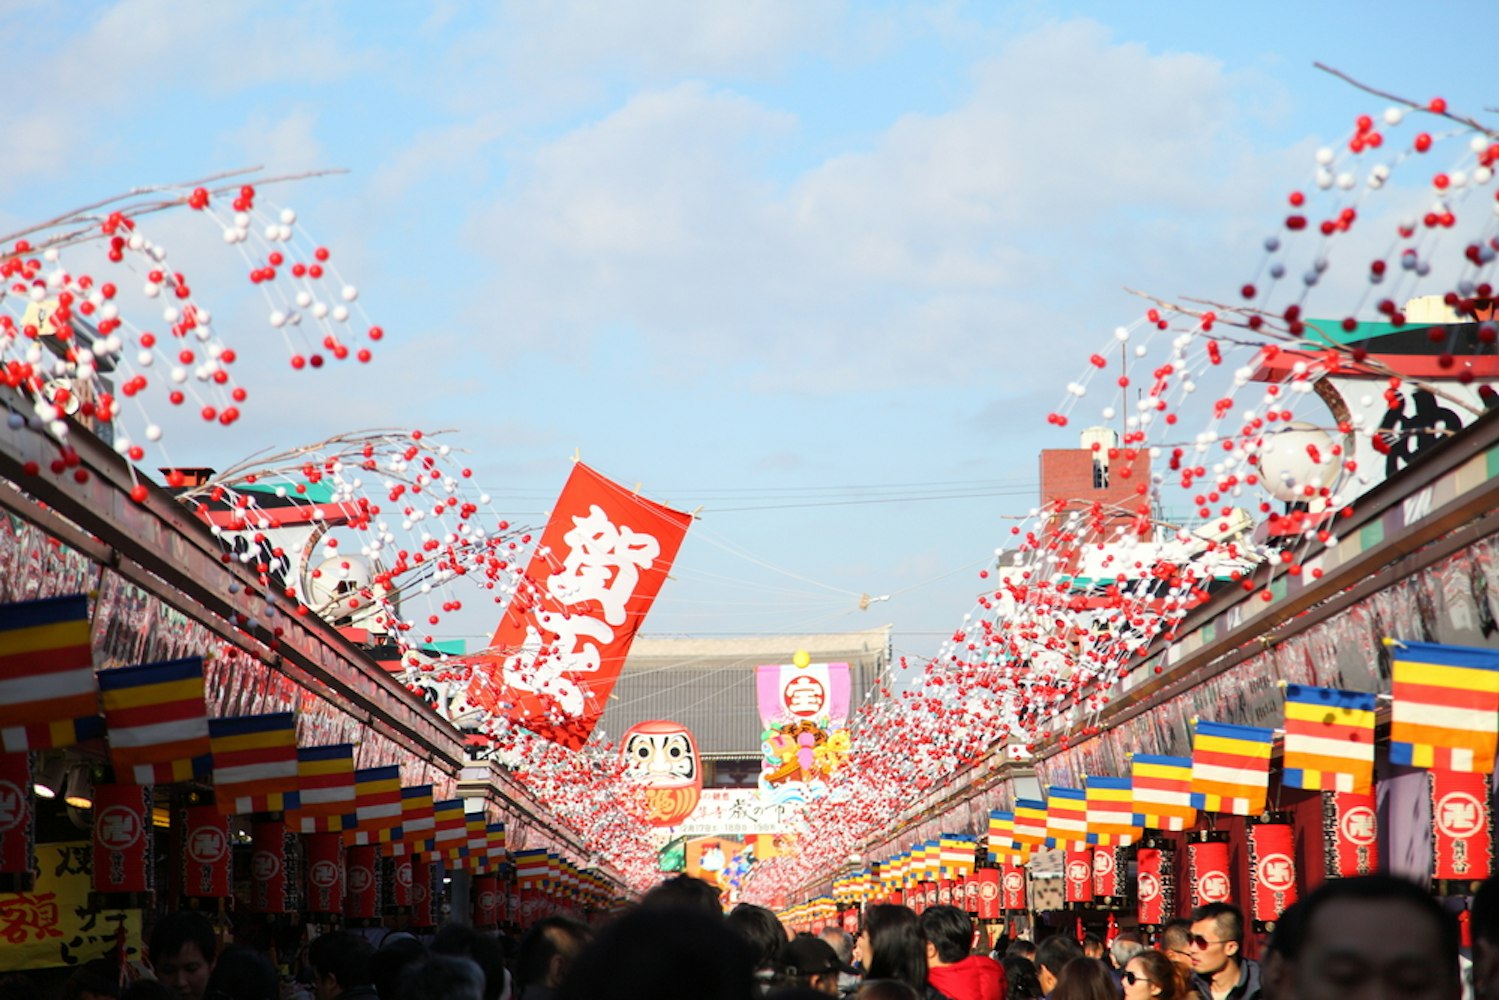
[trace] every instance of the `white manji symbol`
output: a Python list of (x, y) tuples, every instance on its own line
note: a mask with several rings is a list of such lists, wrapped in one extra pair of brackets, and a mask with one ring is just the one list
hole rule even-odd
[(188, 854), (193, 862), (203, 865), (212, 865), (224, 858), (228, 849), (227, 840), (222, 830), (211, 827), (204, 827), (193, 831), (188, 847)]
[(142, 838), (142, 824), (139, 816), (126, 806), (115, 805), (106, 807), (97, 814), (95, 820), (95, 836), (101, 846), (110, 851), (124, 851), (134, 846)]
[(309, 871), (309, 879), (314, 886), (320, 889), (330, 889), (338, 882), (338, 867), (335, 862), (328, 860), (319, 860), (312, 865)]

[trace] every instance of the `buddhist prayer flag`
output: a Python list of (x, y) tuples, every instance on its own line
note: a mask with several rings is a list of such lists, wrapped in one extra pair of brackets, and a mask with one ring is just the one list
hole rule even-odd
[(1135, 754), (1132, 760), (1132, 792), (1136, 817), (1142, 826), (1156, 829), (1178, 831), (1186, 829), (1196, 823), (1197, 813), (1191, 795), (1192, 759), (1182, 757)]
[(940, 857), (942, 870), (946, 877), (955, 878), (966, 876), (975, 867), (975, 845), (972, 839), (954, 834), (943, 834), (940, 841)]
[(1373, 772), (1375, 723), (1375, 695), (1366, 693), (1291, 684), (1286, 686), (1285, 731), (1283, 750), (1284, 784), (1289, 787), (1333, 791), (1356, 791), (1371, 788)]
[(70, 746), (101, 734), (98, 691), (92, 663), (87, 599), (77, 595), (0, 605), (0, 752), (22, 752)]
[(462, 846), (467, 838), (465, 807), (462, 799), (453, 799), (437, 802), (434, 806), (435, 821), (432, 841), (432, 850), (435, 856), (446, 856), (449, 849)]
[(1273, 737), (1272, 729), (1203, 721), (1198, 721), (1194, 735), (1192, 781), (1193, 804), (1206, 811), (1239, 815), (1256, 815), (1264, 811), (1268, 782), (1268, 773)]
[(271, 796), (295, 792), (298, 786), (296, 723), (294, 712), (210, 719), (209, 730), (213, 764), (213, 779), (217, 809), (221, 812), (240, 814), (269, 810)]
[(1015, 804), (1014, 839), (1017, 845), (1024, 850), (1044, 847), (1047, 833), (1047, 803), (1039, 800), (1017, 799)]
[(202, 658), (190, 658), (103, 671), (96, 675), (103, 703), (109, 746), (118, 782), (137, 784), (165, 784), (192, 779), (195, 761), (211, 754)]
[(411, 843), (426, 841), (433, 836), (435, 829), (435, 817), (433, 793), (433, 786), (429, 784), (401, 788), (401, 810), (400, 836), (396, 839)]
[(300, 817), (339, 816), (353, 813), (355, 801), (355, 773), (352, 744), (345, 743), (325, 746), (301, 748), (297, 752), (299, 790), (295, 810)]
[(1393, 669), (1390, 755), (1392, 763), (1429, 769), (1492, 773), (1499, 734), (1499, 652), (1465, 647), (1385, 639), (1393, 658)]
[(991, 860), (1007, 857), (1016, 848), (1013, 837), (1014, 825), (1014, 812), (995, 810), (990, 813), (988, 832), (988, 848)]
[(1089, 844), (1114, 845), (1130, 845), (1142, 831), (1135, 818), (1133, 786), (1130, 778), (1102, 777), (1089, 776), (1085, 780), (1086, 814)]
[(400, 824), (402, 812), (399, 765), (390, 765), (378, 767), (355, 770), (355, 811), (356, 823), (361, 830), (371, 831), (395, 827)]
[(1085, 794), (1082, 789), (1053, 786), (1049, 789), (1047, 804), (1047, 838), (1056, 847), (1079, 847), (1086, 844), (1087, 836), (1086, 803)]

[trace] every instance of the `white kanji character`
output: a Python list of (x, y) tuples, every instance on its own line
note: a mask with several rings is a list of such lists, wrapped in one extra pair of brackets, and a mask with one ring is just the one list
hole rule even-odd
[(565, 604), (575, 604), (587, 600), (597, 600), (603, 607), (605, 621), (613, 626), (625, 622), (625, 606), (638, 582), (640, 570), (649, 569), (660, 553), (659, 541), (652, 535), (636, 532), (628, 526), (616, 527), (598, 505), (590, 505), (589, 515), (573, 518), (574, 527), (562, 537), (569, 547), (561, 569), (547, 577), (546, 590), (556, 600)]

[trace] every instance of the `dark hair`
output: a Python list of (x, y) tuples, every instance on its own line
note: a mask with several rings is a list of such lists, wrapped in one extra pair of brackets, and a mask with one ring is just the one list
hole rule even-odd
[(719, 890), (702, 879), (686, 875), (679, 875), (662, 882), (647, 892), (641, 899), (641, 906), (657, 908), (684, 908), (697, 910), (721, 917), (723, 913)]
[(212, 963), (216, 952), (215, 932), (212, 924), (207, 917), (197, 911), (185, 910), (166, 914), (155, 924), (150, 935), (149, 948), (152, 965), (164, 957), (177, 955), (185, 944), (195, 944), (205, 961)]
[(973, 924), (967, 913), (951, 905), (938, 905), (924, 909), (919, 919), (921, 932), (927, 942), (932, 944), (942, 962), (950, 964), (958, 962), (970, 955), (973, 941)]
[(784, 927), (774, 913), (766, 908), (746, 903), (739, 903), (725, 918), (725, 925), (745, 939), (754, 954), (756, 971), (774, 967), (781, 951), (788, 941)]
[(1192, 923), (1212, 919), (1225, 940), (1237, 943), (1242, 947), (1243, 943), (1244, 925), (1242, 911), (1234, 904), (1223, 902), (1212, 902), (1198, 907), (1191, 912)]
[(1457, 975), (1460, 937), (1456, 918), (1422, 888), (1414, 883), (1391, 875), (1372, 875), (1328, 880), (1284, 913), (1274, 932), (1271, 949), (1289, 960), (1297, 959), (1310, 934), (1317, 911), (1327, 903), (1343, 900), (1360, 903), (1381, 902), (1397, 902), (1409, 904), (1429, 918), (1437, 931), (1444, 963), (1451, 974)]
[(388, 935), (369, 960), (370, 980), (382, 1000), (396, 1000), (400, 987), (402, 974), (408, 966), (427, 957), (427, 948), (416, 938), (408, 933), (398, 932), (400, 936)]
[(1036, 952), (1036, 946), (1032, 941), (1026, 938), (1016, 938), (1009, 943), (1005, 950), (1006, 957), (1013, 955), (1033, 959)]
[(919, 918), (911, 909), (902, 905), (878, 904), (865, 909), (863, 931), (868, 937), (871, 956), (870, 965), (865, 971), (866, 978), (875, 979), (895, 979), (907, 983), (920, 994), (924, 994), (928, 972), (924, 938), (921, 934)]
[(757, 1000), (752, 953), (743, 939), (726, 928), (722, 919), (693, 908), (642, 906), (625, 915), (606, 927), (578, 957), (558, 992), (556, 1000), (633, 1000), (640, 997), (664, 998), (689, 997), (699, 1000)]
[(310, 943), (307, 950), (307, 958), (319, 976), (332, 975), (344, 990), (359, 986), (371, 986), (370, 961), (374, 950), (368, 940), (352, 931), (338, 930), (319, 936)]
[(506, 974), (504, 947), (496, 937), (485, 934), (466, 924), (447, 924), (438, 931), (431, 942), (430, 951), (433, 955), (444, 955), (471, 959), (478, 965), (485, 980), (483, 1000), (497, 1000), (503, 990)]
[(1035, 964), (1023, 955), (1005, 955), (1001, 963), (1005, 974), (1006, 991), (1005, 1000), (1038, 1000), (1043, 994), (1039, 981)]
[(925, 991), (916, 991), (908, 984), (902, 981), (890, 979), (865, 979), (854, 995), (857, 1000), (920, 1000)]
[[(160, 981), (153, 979), (140, 978), (128, 985), (120, 995), (120, 1000), (176, 1000), (176, 995)], [(8, 996), (6, 1000), (14, 1000)]]
[(1080, 945), (1065, 933), (1054, 933), (1040, 942), (1034, 959), (1038, 972), (1043, 968), (1058, 978), (1068, 962), (1084, 956)]
[(232, 945), (223, 950), (216, 961), (205, 990), (207, 1000), (280, 1000), (280, 987), (278, 973), (268, 957), (248, 947)]
[(477, 962), (464, 956), (452, 954), (434, 954), (409, 966), (401, 973), (400, 1000), (480, 1000), (486, 991), (487, 977)]
[(1138, 961), (1142, 964), (1146, 978), (1161, 990), (1156, 1000), (1180, 1000), (1192, 996), (1192, 988), (1184, 970), (1163, 953), (1157, 950), (1148, 949), (1137, 953), (1125, 963), (1126, 968), (1130, 962)]
[(0, 1000), (39, 1000), (41, 992), (32, 979), (21, 973), (8, 973), (0, 977)]
[(1499, 873), (1485, 880), (1480, 886), (1472, 901), (1470, 919), (1470, 929), (1475, 940), (1481, 939), (1494, 944), (1499, 944)]
[(1161, 944), (1167, 948), (1174, 950), (1186, 950), (1189, 944), (1191, 934), (1190, 930), (1192, 921), (1186, 918), (1177, 917), (1170, 920), (1165, 924), (1161, 933)]
[(563, 976), (567, 975), (566, 968), (592, 939), (592, 929), (577, 920), (561, 916), (551, 916), (540, 919), (529, 927), (520, 941), (515, 962), (515, 984), (517, 991), (529, 986), (543, 984), (553, 957), (561, 955), (564, 960)]
[(101, 958), (89, 961), (76, 969), (64, 984), (63, 1000), (78, 1000), (81, 994), (86, 992), (100, 996), (118, 997), (120, 993), (120, 970), (117, 964), (106, 959)]
[(1100, 960), (1081, 956), (1068, 961), (1063, 967), (1051, 995), (1051, 1000), (1118, 1000), (1119, 989), (1106, 965)]

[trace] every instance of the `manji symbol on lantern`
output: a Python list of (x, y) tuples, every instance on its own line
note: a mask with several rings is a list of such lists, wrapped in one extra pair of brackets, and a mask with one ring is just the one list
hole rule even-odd
[(629, 777), (644, 787), (650, 812), (648, 820), (652, 826), (666, 827), (678, 825), (695, 809), (701, 797), (702, 777), (697, 749), (691, 733), (679, 723), (657, 720), (640, 723), (626, 732), (622, 741), (622, 753)]

